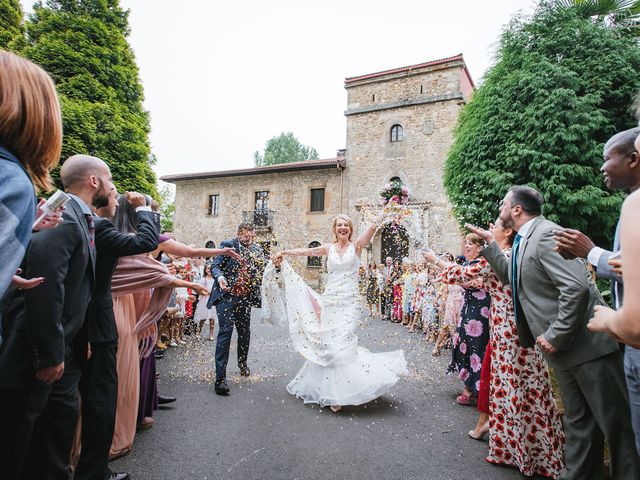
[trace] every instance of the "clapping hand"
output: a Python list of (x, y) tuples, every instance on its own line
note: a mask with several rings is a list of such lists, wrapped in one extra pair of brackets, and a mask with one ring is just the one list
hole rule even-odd
[(493, 243), (494, 239), (493, 234), (491, 230), (486, 230), (476, 226), (466, 223), (465, 228), (481, 237), (487, 245)]
[(422, 253), (424, 259), (431, 263), (435, 263), (438, 259), (437, 255), (435, 253), (431, 248), (426, 248)]
[[(66, 207), (62, 206), (50, 215), (45, 215), (43, 219), (40, 222), (33, 226), (33, 230), (37, 231), (51, 229), (55, 228), (63, 223), (62, 213)], [(46, 203), (46, 199), (40, 199), (36, 211), (36, 218), (38, 218), (44, 213), (40, 208)]]
[(134, 210), (135, 208), (146, 206), (146, 198), (143, 194), (136, 192), (126, 192), (125, 196), (128, 202)]
[(595, 245), (588, 237), (578, 230), (572, 229), (565, 229), (561, 230), (556, 230), (553, 232), (556, 245), (555, 249), (559, 252), (562, 257), (566, 259), (582, 258), (586, 258)]

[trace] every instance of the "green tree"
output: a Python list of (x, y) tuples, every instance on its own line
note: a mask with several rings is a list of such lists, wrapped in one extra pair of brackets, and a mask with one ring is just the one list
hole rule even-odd
[(23, 13), (18, 0), (0, 0), (0, 49), (9, 50), (17, 50), (20, 44), (24, 42)]
[(623, 194), (607, 191), (599, 172), (604, 142), (614, 133), (637, 125), (630, 109), (635, 94), (640, 88), (640, 51), (633, 36), (623, 29), (608, 28), (605, 24), (583, 16), (573, 9), (558, 9), (549, 2), (542, 2), (530, 20), (516, 17), (502, 34), (495, 64), (460, 115), (453, 143), (446, 163), (444, 183), (459, 221), (486, 224), (495, 218), (499, 201), (512, 184), (529, 184), (539, 189), (545, 197), (544, 215), (564, 226), (578, 228), (604, 244), (611, 240)]
[(258, 151), (254, 152), (254, 161), (256, 166), (263, 166), (314, 159), (318, 159), (318, 152), (312, 147), (301, 144), (291, 131), (274, 137), (267, 141), (263, 154)]
[(159, 208), (161, 227), (161, 231), (173, 231), (175, 207), (175, 191), (173, 185), (162, 182), (158, 189), (160, 209)]
[(148, 138), (150, 127), (148, 114), (143, 108), (143, 93), (133, 52), (126, 39), (129, 32), (128, 13), (120, 8), (118, 0), (50, 0), (45, 3), (41, 1), (34, 5), (34, 12), (26, 23), (28, 42), (22, 53), (45, 68), (55, 80), (61, 100), (65, 135), (63, 145), (62, 158), (79, 153), (85, 153), (102, 158), (109, 164), (118, 190), (134, 190), (157, 196), (156, 178), (151, 168), (154, 158), (151, 154)]

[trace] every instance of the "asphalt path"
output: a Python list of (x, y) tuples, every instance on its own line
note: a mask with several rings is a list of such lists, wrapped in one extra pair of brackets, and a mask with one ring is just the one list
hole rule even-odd
[(161, 394), (179, 397), (173, 407), (156, 411), (154, 427), (137, 434), (132, 453), (110, 463), (112, 470), (129, 472), (134, 480), (161, 479), (238, 479), (247, 480), (302, 479), (488, 479), (494, 480), (523, 478), (517, 471), (488, 464), (484, 459), (488, 446), (486, 441), (475, 441), (466, 436), (478, 417), (475, 408), (457, 405), (454, 400), (462, 385), (455, 375), (443, 375), (451, 355), (446, 350), (440, 358), (431, 356), (432, 345), (424, 341), (422, 334), (409, 334), (404, 327), (377, 319), (366, 319), (358, 330), (360, 344), (375, 352), (403, 349), (407, 358), (410, 375), (402, 379), (386, 395), (364, 406), (346, 407), (338, 414), (303, 402), (288, 394), (285, 387), (303, 364), (303, 358), (292, 350), (287, 329), (263, 324), (256, 317), (252, 321), (252, 341), (249, 359), (252, 376), (247, 379), (239, 376), (236, 361), (236, 338), (233, 334), (228, 380), (231, 392), (226, 398), (214, 394), (214, 342), (192, 336), (187, 346), (170, 348), (158, 364)]

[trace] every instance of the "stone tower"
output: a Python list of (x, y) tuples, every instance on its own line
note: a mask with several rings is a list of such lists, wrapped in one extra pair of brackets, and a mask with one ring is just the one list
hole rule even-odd
[[(375, 205), (379, 203), (379, 191), (392, 179), (408, 186), (411, 192), (409, 207), (415, 212), (401, 224), (401, 234), (408, 238), (408, 248), (401, 254), (414, 257), (419, 249), (428, 246), (437, 251), (449, 251), (456, 254), (460, 251), (460, 234), (443, 187), (444, 163), (453, 139), (453, 131), (461, 108), (472, 93), (473, 83), (462, 56), (458, 56), (345, 79), (345, 86), (348, 96), (346, 115), (347, 121), (346, 158), (347, 162), (345, 202), (348, 206), (348, 211), (356, 220), (363, 205)], [(383, 232), (378, 234), (368, 255), (373, 260), (380, 261), (391, 232)]]

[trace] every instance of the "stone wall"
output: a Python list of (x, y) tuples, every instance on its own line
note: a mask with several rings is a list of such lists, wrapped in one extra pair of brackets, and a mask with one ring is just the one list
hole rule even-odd
[[(176, 182), (175, 219), (174, 227), (176, 239), (185, 242), (204, 246), (206, 241), (213, 240), (218, 246), (220, 241), (235, 236), (237, 225), (242, 222), (242, 212), (255, 209), (254, 196), (256, 191), (270, 191), (268, 208), (274, 212), (273, 226), (270, 231), (257, 231), (256, 241), (270, 242), (274, 250), (307, 247), (312, 240), (324, 243), (332, 240), (331, 223), (334, 216), (341, 212), (340, 194), (342, 171), (336, 168), (330, 169), (274, 173), (182, 181)], [(310, 212), (310, 188), (325, 188), (325, 212)], [(298, 271), (312, 284), (319, 281), (319, 268), (306, 268), (306, 259), (297, 258), (292, 260)], [(218, 216), (208, 214), (208, 199), (211, 194), (221, 195)]]
[[(426, 244), (437, 251), (446, 250), (456, 254), (460, 248), (460, 233), (445, 192), (442, 179), (446, 157), (453, 140), (453, 132), (463, 101), (460, 82), (462, 66), (452, 68), (418, 71), (399, 79), (395, 76), (364, 80), (353, 85), (347, 84), (348, 97), (347, 122), (347, 168), (348, 190), (347, 194), (349, 214), (354, 214), (357, 205), (378, 203), (378, 192), (393, 177), (398, 177), (411, 189), (411, 202), (428, 204), (422, 216), (422, 228), (426, 237)], [(397, 123), (403, 127), (403, 140), (399, 142), (390, 142), (391, 127)], [(373, 258), (379, 250), (379, 246), (374, 242)]]

